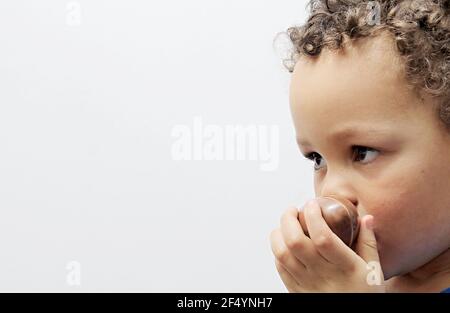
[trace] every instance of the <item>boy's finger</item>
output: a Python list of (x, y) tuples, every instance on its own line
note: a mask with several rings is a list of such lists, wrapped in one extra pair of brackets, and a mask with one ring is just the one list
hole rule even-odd
[(321, 210), (317, 202), (313, 200), (307, 203), (304, 211), (305, 217), (305, 221), (307, 225), (308, 231), (315, 248), (324, 259), (333, 264), (335, 264), (343, 268), (352, 268), (354, 264), (356, 255), (336, 234), (334, 234), (325, 221), (322, 215)]
[(277, 260), (281, 263), (284, 267), (297, 281), (301, 281), (305, 278), (306, 270), (305, 266), (296, 258), (286, 246), (282, 237), (280, 229), (278, 228), (272, 232), (270, 238), (272, 251)]
[(373, 262), (379, 262), (379, 256), (377, 248), (377, 243), (375, 235), (373, 229), (373, 215), (365, 215), (361, 220), (361, 224), (359, 233), (357, 241), (355, 247), (356, 252), (366, 263)]
[(280, 223), (280, 227), (283, 238), (285, 243), (287, 247), (293, 254), (297, 259), (308, 267), (312, 265), (317, 265), (318, 259), (318, 255), (309, 237), (304, 234), (303, 230), (298, 218), (298, 208), (292, 207), (285, 211), (281, 218)]
[(275, 259), (275, 264), (280, 277), (288, 291), (291, 293), (293, 293), (297, 291), (298, 284), (292, 275), (286, 270), (282, 264)]

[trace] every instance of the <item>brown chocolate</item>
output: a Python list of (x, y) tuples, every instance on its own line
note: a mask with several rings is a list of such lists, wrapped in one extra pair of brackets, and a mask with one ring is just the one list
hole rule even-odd
[[(318, 197), (316, 200), (321, 208), (322, 215), (330, 228), (346, 245), (351, 247), (357, 237), (359, 229), (358, 213), (353, 203), (343, 198), (334, 196)], [(303, 229), (305, 234), (309, 236), (303, 212), (303, 207), (299, 211), (299, 220)]]

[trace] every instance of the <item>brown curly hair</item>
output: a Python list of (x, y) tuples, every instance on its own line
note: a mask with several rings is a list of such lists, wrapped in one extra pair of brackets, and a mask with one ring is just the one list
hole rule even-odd
[[(292, 74), (296, 62), (301, 55), (312, 57), (318, 56), (323, 48), (338, 49), (343, 46), (344, 38), (352, 40), (359, 38), (374, 36), (381, 31), (386, 31), (392, 34), (397, 49), (405, 64), (405, 72), (410, 86), (438, 98), (438, 116), (450, 130), (450, 0), (381, 0), (375, 1), (353, 0), (310, 0), (308, 4), (310, 13), (305, 25), (291, 27), (284, 33), (288, 35), (292, 48), (287, 59), (283, 60), (284, 65)], [(377, 18), (376, 23), (372, 22), (373, 18)]]

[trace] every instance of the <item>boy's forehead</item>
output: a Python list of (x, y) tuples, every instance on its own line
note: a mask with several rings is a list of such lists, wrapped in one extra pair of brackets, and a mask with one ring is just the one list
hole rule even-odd
[(402, 69), (396, 56), (391, 53), (390, 41), (379, 37), (358, 45), (352, 45), (342, 51), (334, 51), (324, 50), (317, 59), (302, 56), (297, 63), (292, 74), (290, 90), (290, 101), (292, 112), (300, 118), (313, 118), (317, 120), (328, 118), (347, 120), (356, 119), (367, 122), (371, 121), (397, 119), (407, 114), (417, 100), (416, 96), (409, 89)]
[[(381, 138), (386, 137), (392, 134), (395, 130), (396, 126), (387, 122), (379, 124), (366, 124), (357, 122), (355, 123), (336, 123), (332, 129), (328, 129), (328, 133), (326, 136), (326, 140), (330, 142), (340, 142), (351, 139), (360, 137), (369, 136), (372, 138)], [(313, 146), (310, 142), (301, 135), (297, 135), (296, 141), (300, 147), (304, 147)]]

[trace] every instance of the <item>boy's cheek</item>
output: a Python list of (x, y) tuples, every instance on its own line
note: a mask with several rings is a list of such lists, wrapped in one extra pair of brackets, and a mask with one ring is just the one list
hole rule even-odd
[(363, 214), (370, 214), (374, 216), (374, 223), (373, 227), (377, 241), (378, 250), (380, 254), (387, 256), (391, 254), (391, 250), (402, 244), (409, 235), (409, 225), (414, 222), (406, 212), (405, 206), (409, 204), (395, 197), (390, 199), (385, 197), (384, 201), (378, 203), (374, 203), (367, 207)]
[(383, 202), (373, 204), (367, 208), (367, 214), (374, 215), (374, 231), (376, 236), (381, 265), (386, 279), (392, 276), (401, 274), (412, 266), (416, 257), (416, 252), (424, 250), (423, 243), (417, 236), (417, 232), (421, 230), (426, 231), (426, 226), (424, 212), (420, 197), (416, 194), (417, 198), (409, 197), (401, 193), (399, 196), (392, 195), (390, 198), (386, 195)]

